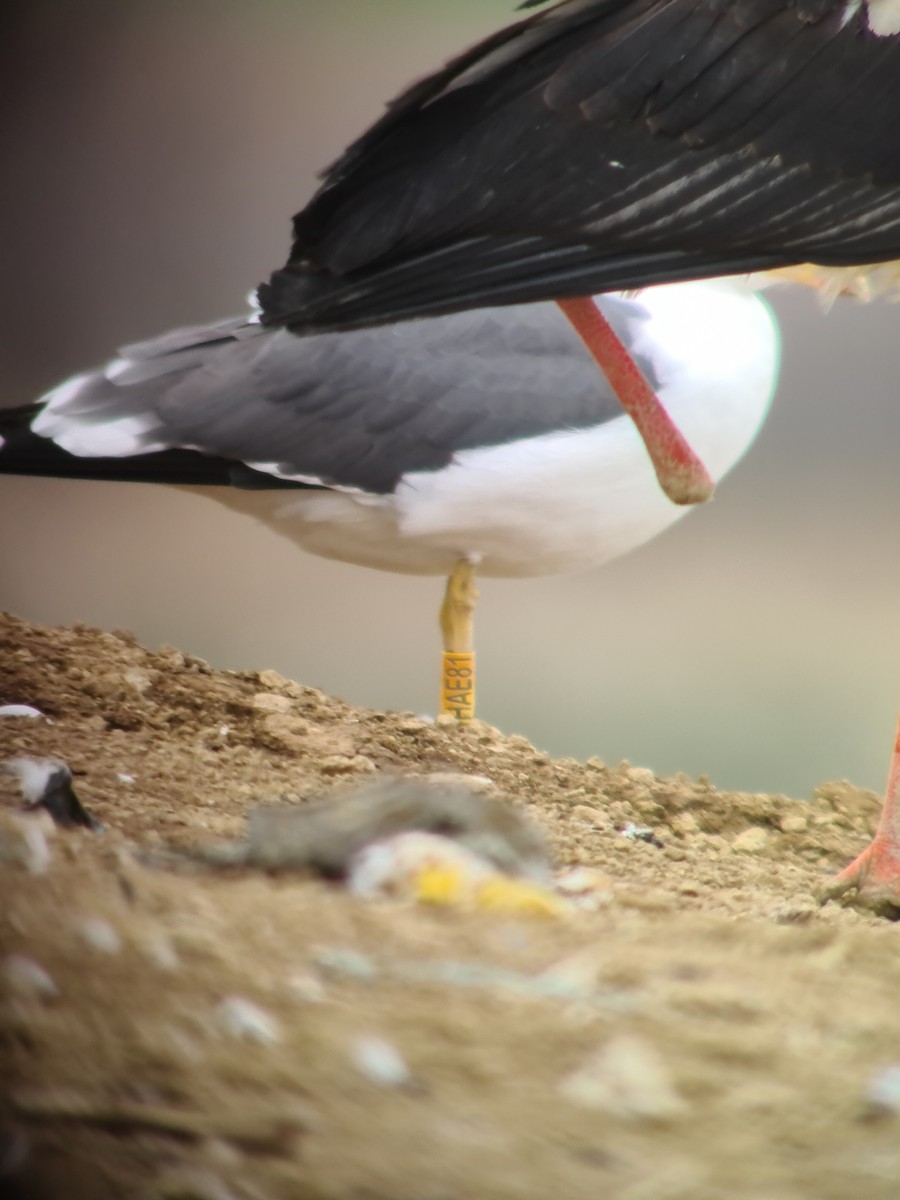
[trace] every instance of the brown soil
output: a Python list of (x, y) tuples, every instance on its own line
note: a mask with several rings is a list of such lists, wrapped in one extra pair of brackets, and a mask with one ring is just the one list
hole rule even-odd
[[(0, 718), (0, 755), (55, 755), (69, 763), (81, 801), (106, 825), (106, 835), (58, 830), (49, 836), (50, 862), (16, 851), (21, 801), (11, 778), (0, 785), (0, 1054), (0, 1196), (97, 1198), (446, 1200), (535, 1198), (641, 1200), (894, 1200), (900, 1192), (899, 928), (874, 916), (816, 901), (820, 881), (863, 847), (879, 800), (846, 784), (823, 785), (813, 802), (718, 791), (704, 779), (657, 779), (645, 770), (550, 759), (525, 741), (480, 725), (461, 731), (400, 714), (361, 711), (270, 672), (226, 673), (170, 648), (147, 653), (128, 636), (83, 629), (46, 630), (6, 617), (0, 623), (1, 702), (34, 704), (50, 719)], [(332, 786), (385, 772), (486, 775), (549, 834), (558, 867), (594, 867), (589, 897), (558, 916), (356, 898), (334, 883), (301, 874), (182, 872), (146, 864), (146, 850), (239, 836), (255, 803), (281, 797), (300, 802)], [(652, 827), (660, 846), (620, 835), (629, 822)]]

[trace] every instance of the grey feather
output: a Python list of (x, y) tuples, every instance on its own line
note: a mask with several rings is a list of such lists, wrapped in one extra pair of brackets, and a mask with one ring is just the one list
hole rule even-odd
[[(77, 434), (79, 455), (91, 454), (90, 432), (118, 421), (133, 430), (114, 454), (136, 454), (181, 447), (239, 462), (272, 465), (272, 473), (380, 493), (391, 492), (404, 473), (444, 468), (457, 452), (479, 446), (500, 444), (557, 430), (596, 427), (622, 414), (618, 401), (558, 308), (551, 303), (465, 313), (378, 328), (301, 338), (239, 318), (173, 332), (124, 348), (118, 361), (51, 392), (34, 430), (65, 445), (68, 433)], [(604, 296), (598, 303), (627, 346), (646, 316), (639, 302)], [(639, 364), (656, 386), (651, 362), (643, 359)]]

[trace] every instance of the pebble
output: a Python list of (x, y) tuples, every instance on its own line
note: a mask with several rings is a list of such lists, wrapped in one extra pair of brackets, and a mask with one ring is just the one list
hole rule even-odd
[(753, 854), (760, 853), (766, 849), (769, 840), (769, 836), (766, 830), (757, 826), (751, 826), (735, 837), (731, 844), (733, 850)]
[(428, 727), (428, 722), (422, 718), (414, 717), (399, 720), (396, 726), (397, 732), (411, 735), (415, 735), (421, 732)]
[(771, 914), (773, 919), (780, 924), (805, 924), (810, 923), (818, 917), (821, 911), (821, 905), (812, 897), (794, 896), (790, 900), (784, 901), (775, 906)]
[(130, 668), (122, 673), (122, 681), (140, 694), (149, 690), (158, 676), (158, 672), (152, 672), (139, 668)]
[(258, 673), (257, 677), (261, 685), (266, 688), (268, 693), (282, 690), (287, 687), (294, 688), (297, 686), (294, 682), (273, 669), (264, 669)]
[(164, 933), (150, 935), (142, 940), (139, 945), (144, 955), (151, 964), (164, 971), (174, 971), (180, 968), (181, 963), (176, 949), (168, 934)]
[(107, 921), (101, 918), (90, 917), (81, 919), (76, 925), (77, 931), (82, 938), (91, 948), (107, 954), (116, 954), (122, 949), (122, 939), (117, 930)]
[(0, 861), (24, 868), (32, 874), (44, 874), (48, 868), (51, 858), (51, 851), (48, 839), (55, 831), (52, 819), (47, 812), (40, 812), (24, 814), (3, 810), (0, 814)]
[(673, 1086), (666, 1065), (654, 1047), (640, 1037), (624, 1034), (613, 1038), (561, 1082), (560, 1089), (566, 1099), (583, 1107), (602, 1110), (612, 1115), (638, 1120), (662, 1121), (675, 1117), (686, 1111), (686, 1105)]
[(780, 827), (783, 832), (788, 833), (802, 832), (808, 828), (808, 820), (805, 816), (799, 815), (785, 815), (780, 822)]
[(583, 866), (577, 866), (562, 872), (555, 880), (556, 890), (571, 900), (575, 901), (579, 909), (595, 911), (612, 903), (614, 898), (612, 881), (609, 875), (595, 868)]
[(360, 980), (370, 980), (376, 977), (377, 969), (373, 961), (367, 956), (353, 949), (322, 947), (316, 953), (316, 960), (325, 970), (344, 975)]
[(412, 1074), (401, 1054), (392, 1043), (378, 1036), (366, 1035), (357, 1038), (351, 1049), (351, 1057), (358, 1069), (373, 1082), (384, 1087), (407, 1087), (412, 1081)]
[(575, 819), (586, 823), (598, 829), (609, 829), (612, 825), (611, 819), (607, 813), (602, 810), (589, 805), (577, 804), (571, 809), (571, 816)]
[(628, 769), (627, 774), (629, 780), (646, 786), (650, 786), (656, 783), (656, 777), (653, 771), (649, 768), (633, 767)]
[(44, 718), (44, 714), (38, 709), (32, 706), (24, 704), (8, 704), (0, 706), (0, 717), (15, 718)]
[(20, 994), (47, 997), (59, 995), (59, 988), (46, 970), (33, 959), (20, 955), (13, 954), (5, 958), (2, 963), (2, 973), (10, 987)]
[(231, 1035), (242, 1040), (265, 1045), (275, 1044), (282, 1040), (281, 1030), (277, 1019), (251, 1000), (238, 996), (227, 996), (217, 1005), (216, 1013), (220, 1024)]
[(252, 707), (256, 710), (265, 712), (288, 713), (292, 710), (292, 702), (289, 697), (273, 693), (256, 693), (252, 699)]
[(867, 1103), (872, 1111), (877, 1114), (900, 1115), (900, 1064), (893, 1064), (884, 1068), (871, 1078), (866, 1088), (865, 1097)]
[(681, 812), (673, 815), (670, 819), (670, 823), (673, 830), (680, 834), (685, 835), (697, 832), (699, 828), (698, 822), (695, 816), (689, 812)]
[(324, 756), (320, 761), (319, 767), (323, 774), (368, 773), (374, 773), (376, 769), (375, 763), (365, 755), (358, 754), (353, 756), (337, 755)]
[(323, 1003), (327, 998), (327, 993), (324, 984), (314, 973), (306, 971), (296, 971), (288, 978), (288, 986), (294, 998), (303, 1003)]

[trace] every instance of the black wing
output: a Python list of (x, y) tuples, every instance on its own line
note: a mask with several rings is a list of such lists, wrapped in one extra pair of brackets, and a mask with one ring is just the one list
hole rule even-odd
[(805, 262), (844, 265), (900, 258), (900, 37), (876, 35), (868, 26), (868, 4), (832, 0), (569, 0), (497, 34), (399, 98), (384, 117), (331, 168), (320, 191), (295, 220), (290, 262), (259, 290), (265, 321), (294, 329), (340, 328), (488, 304), (561, 297)]

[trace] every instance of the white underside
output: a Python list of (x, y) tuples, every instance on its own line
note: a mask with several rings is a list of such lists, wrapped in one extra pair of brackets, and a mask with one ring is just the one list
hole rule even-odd
[[(593, 568), (642, 544), (678, 520), (688, 510), (673, 505), (660, 490), (643, 443), (625, 415), (593, 430), (564, 431), (500, 446), (461, 452), (447, 470), (409, 474), (390, 497), (337, 491), (247, 491), (223, 488), (192, 489), (259, 519), (313, 554), (392, 572), (446, 575), (461, 558), (476, 562), (483, 576), (533, 576)], [(656, 287), (641, 294), (641, 303), (651, 310), (634, 350), (650, 352), (662, 383), (658, 393), (670, 415), (717, 481), (732, 467), (751, 443), (769, 407), (777, 373), (778, 336), (766, 303), (733, 280)]]
[[(872, 32), (881, 37), (896, 35), (900, 30), (900, 0), (869, 0), (866, 5), (867, 23)], [(848, 20), (860, 8), (860, 0), (849, 0), (846, 10)]]

